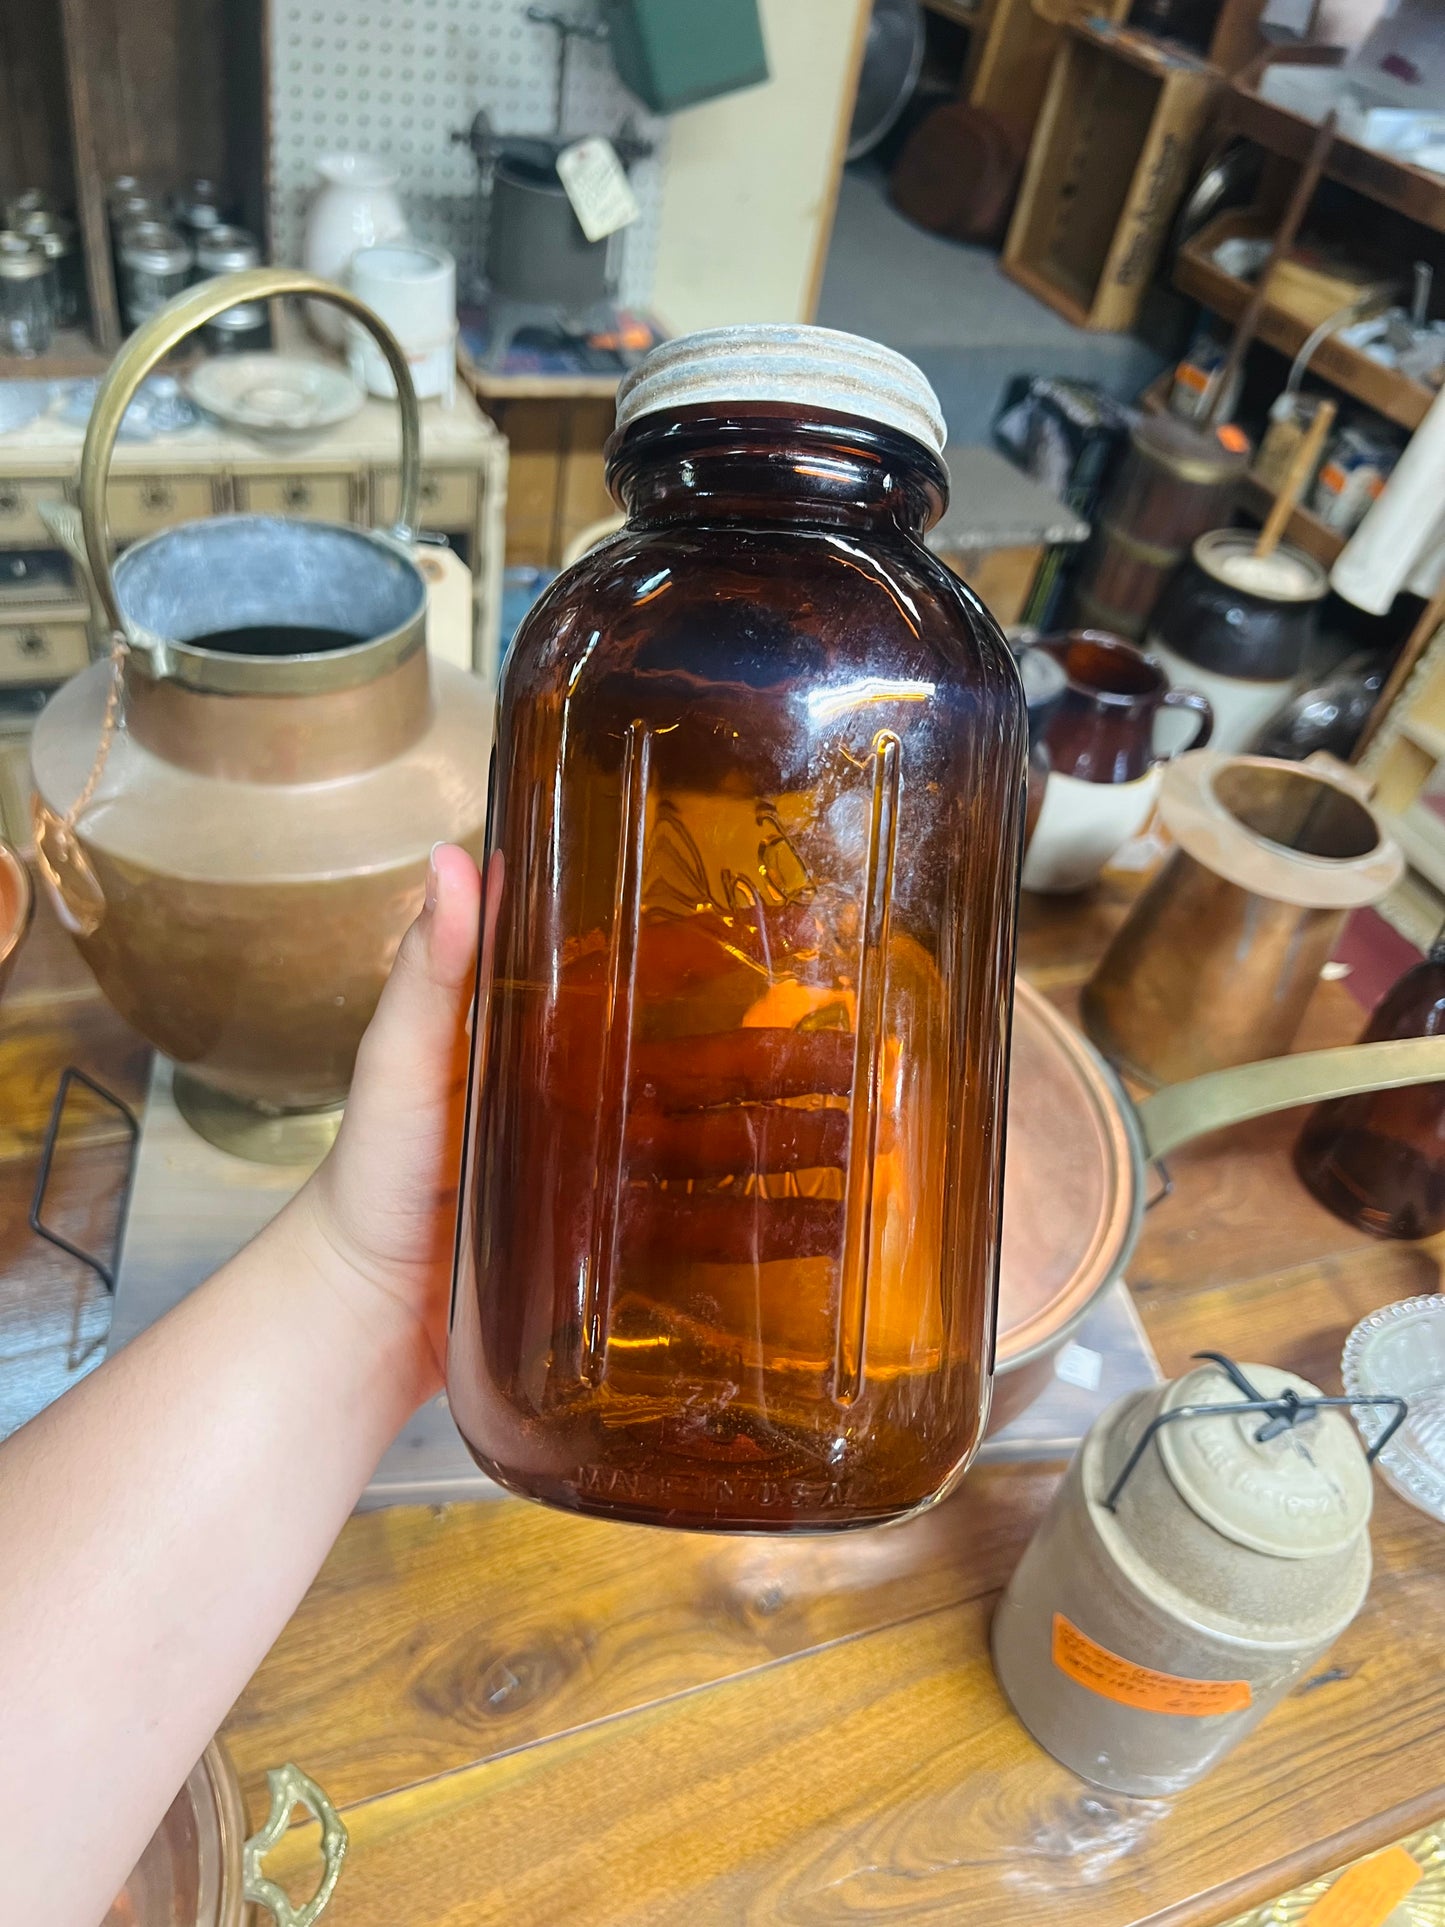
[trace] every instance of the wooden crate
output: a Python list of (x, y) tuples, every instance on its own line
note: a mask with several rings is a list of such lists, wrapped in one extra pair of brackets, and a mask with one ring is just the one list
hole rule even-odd
[(1127, 14), (1131, 0), (995, 0), (984, 23), (974, 30), (978, 51), (970, 57), (968, 96), (971, 104), (991, 111), (1026, 146), (1033, 132), (1048, 86), (1051, 69), (1066, 23), (1096, 15), (1117, 21)]
[(1200, 136), (1221, 79), (1210, 64), (1133, 32), (1092, 21), (1067, 27), (1053, 67), (1003, 256), (1005, 272), (1076, 325), (1093, 330), (1126, 330), (1136, 321), (1175, 213), (1190, 180)]

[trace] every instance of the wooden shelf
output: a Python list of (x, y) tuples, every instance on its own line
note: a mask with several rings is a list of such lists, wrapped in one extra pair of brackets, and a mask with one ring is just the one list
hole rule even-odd
[[(1311, 357), (1308, 371), (1409, 431), (1417, 427), (1435, 400), (1435, 391), (1375, 361), (1333, 335), (1320, 343)], [(1209, 251), (1222, 236), (1214, 223), (1182, 250), (1174, 266), (1174, 287), (1232, 322), (1238, 319), (1252, 295), (1250, 284), (1221, 270), (1209, 257)], [(1285, 355), (1295, 357), (1313, 330), (1310, 325), (1285, 310), (1266, 304), (1259, 317), (1258, 338)]]
[[(1284, 539), (1309, 554), (1327, 568), (1331, 567), (1345, 545), (1345, 538), (1330, 528), (1307, 508), (1296, 507), (1286, 525)], [(1252, 474), (1245, 477), (1240, 493), (1241, 506), (1263, 524), (1274, 504), (1274, 493)]]
[(50, 352), (43, 357), (27, 358), (0, 355), (0, 379), (11, 380), (32, 378), (55, 379), (75, 378), (103, 373), (112, 357), (96, 347), (87, 334), (80, 330), (66, 330), (57, 334)]
[[(1327, 177), (1438, 232), (1445, 232), (1445, 177), (1417, 168), (1339, 136), (1333, 143), (1324, 171)], [(1298, 163), (1304, 163), (1316, 134), (1316, 125), (1303, 116), (1263, 99), (1250, 87), (1235, 81), (1226, 99), (1223, 116), (1233, 130), (1271, 152)]]

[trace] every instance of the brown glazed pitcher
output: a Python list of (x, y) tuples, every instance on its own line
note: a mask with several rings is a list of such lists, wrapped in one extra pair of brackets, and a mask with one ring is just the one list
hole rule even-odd
[(1103, 631), (1083, 630), (1035, 645), (1063, 668), (1067, 686), (1045, 736), (1051, 771), (1041, 814), (1024, 864), (1024, 888), (1053, 893), (1080, 889), (1091, 883), (1116, 851), (1147, 823), (1157, 795), (1160, 766), (1169, 754), (1156, 748), (1155, 731), (1160, 711), (1184, 709), (1197, 716), (1196, 749), (1209, 741), (1214, 717), (1207, 699), (1194, 690), (1170, 688), (1166, 676), (1134, 646)]

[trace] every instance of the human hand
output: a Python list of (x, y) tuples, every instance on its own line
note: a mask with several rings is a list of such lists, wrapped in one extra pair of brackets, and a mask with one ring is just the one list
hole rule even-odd
[[(405, 935), (373, 1020), (363, 1038), (342, 1126), (334, 1147), (287, 1213), (304, 1254), (367, 1321), (379, 1317), (384, 1334), (394, 1342), (397, 1318), (416, 1361), (421, 1398), (439, 1390), (444, 1376), (445, 1341), (470, 1044), (469, 1034), (482, 892), (476, 865), (465, 850), (440, 843), (432, 852), (424, 909)], [(496, 858), (487, 895), (485, 944), (489, 947), (500, 887), (500, 861)]]

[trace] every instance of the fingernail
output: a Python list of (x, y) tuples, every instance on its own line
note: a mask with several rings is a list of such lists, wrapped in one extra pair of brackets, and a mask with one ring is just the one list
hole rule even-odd
[(435, 860), (437, 851), (442, 845), (441, 839), (432, 846), (428, 859), (424, 904), (424, 910), (429, 911), (435, 908), (438, 892), (438, 873)]

